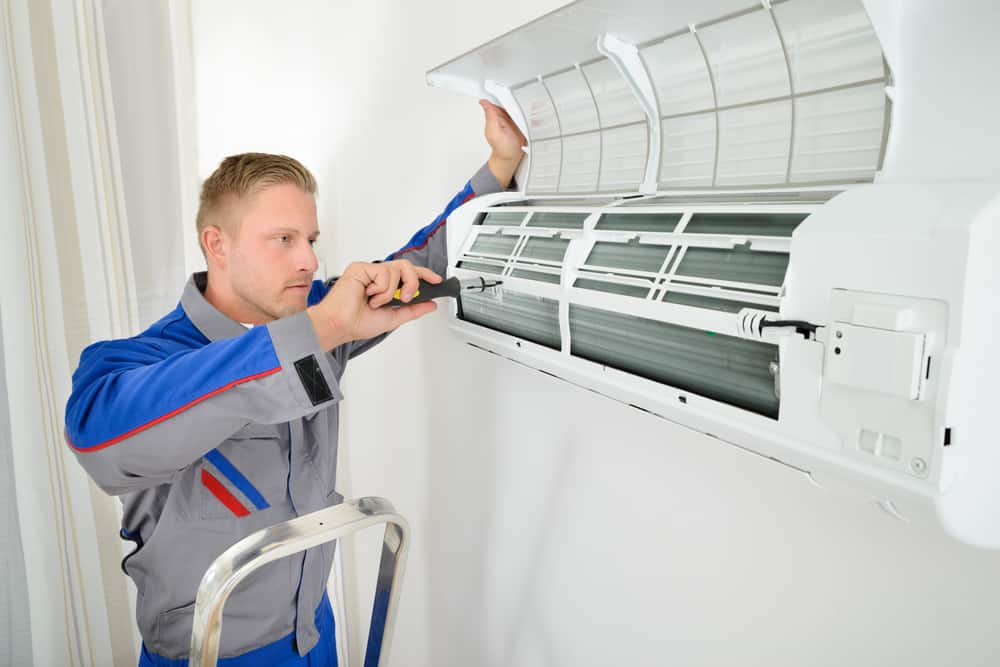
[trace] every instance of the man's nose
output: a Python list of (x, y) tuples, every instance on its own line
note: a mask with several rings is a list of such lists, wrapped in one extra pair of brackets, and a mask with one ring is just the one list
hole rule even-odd
[(312, 246), (307, 242), (302, 244), (300, 251), (297, 255), (296, 260), (298, 265), (297, 270), (307, 272), (311, 274), (315, 273), (318, 268), (318, 260), (315, 252)]

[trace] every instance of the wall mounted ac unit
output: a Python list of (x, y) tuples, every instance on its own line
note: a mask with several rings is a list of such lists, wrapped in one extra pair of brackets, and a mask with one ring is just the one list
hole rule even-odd
[(471, 343), (793, 467), (821, 486), (864, 495), (900, 520), (938, 523), (965, 543), (1000, 548), (1000, 443), (993, 432), (1000, 358), (993, 342), (1000, 319), (999, 275), (993, 260), (1000, 250), (1000, 142), (990, 120), (1000, 102), (996, 89), (942, 100), (938, 93), (989, 72), (987, 54), (1000, 55), (993, 39), (967, 44), (980, 22), (1000, 20), (1000, 9), (991, 3), (863, 2), (856, 0), (786, 0), (753, 5), (736, 0), (676, 2), (586, 0), (574, 3), (430, 71), (428, 81), (503, 103), (530, 139), (529, 156), (518, 177), (524, 190), (475, 200), (455, 213), (448, 224), (452, 272), (459, 277), (502, 276), (502, 291), (465, 297), (452, 327)]

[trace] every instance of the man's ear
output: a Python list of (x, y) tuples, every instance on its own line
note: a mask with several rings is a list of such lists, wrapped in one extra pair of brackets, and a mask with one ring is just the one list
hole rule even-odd
[(229, 246), (228, 240), (220, 227), (213, 225), (208, 225), (201, 231), (201, 242), (205, 252), (206, 259), (210, 264), (214, 264), (221, 267), (225, 267), (227, 263)]

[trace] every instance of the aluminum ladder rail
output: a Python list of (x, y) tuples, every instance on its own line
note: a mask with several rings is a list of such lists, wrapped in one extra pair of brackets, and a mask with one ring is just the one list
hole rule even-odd
[(193, 667), (214, 667), (217, 663), (223, 607), (230, 594), (243, 579), (265, 564), (382, 523), (386, 523), (364, 667), (385, 667), (388, 663), (388, 644), (391, 636), (398, 604), (399, 590), (409, 543), (409, 528), (407, 523), (395, 510), (389, 501), (374, 496), (352, 500), (265, 528), (244, 538), (223, 552), (206, 571), (198, 588), (194, 613), (189, 663)]

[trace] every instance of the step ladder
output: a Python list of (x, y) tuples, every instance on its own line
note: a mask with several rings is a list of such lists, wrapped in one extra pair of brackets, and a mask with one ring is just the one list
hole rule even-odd
[(397, 514), (389, 501), (375, 496), (343, 501), (343, 503), (265, 528), (244, 538), (223, 552), (208, 568), (198, 588), (194, 613), (189, 663), (190, 667), (216, 667), (224, 606), (230, 594), (243, 579), (265, 564), (382, 523), (385, 528), (364, 667), (385, 667), (388, 663), (388, 648), (398, 603), (398, 595), (409, 542), (409, 527), (405, 520)]

